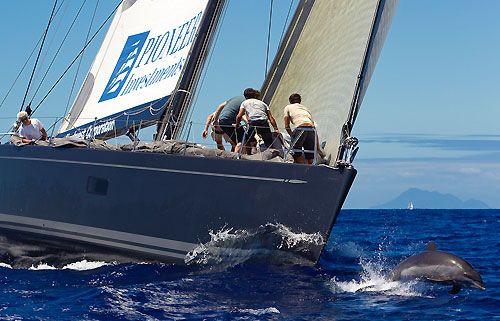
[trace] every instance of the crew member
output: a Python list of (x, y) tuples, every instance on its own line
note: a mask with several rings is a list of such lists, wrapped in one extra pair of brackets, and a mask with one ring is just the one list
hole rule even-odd
[(202, 138), (206, 139), (208, 135), (208, 130), (210, 126), (212, 140), (213, 139), (216, 142), (217, 148), (221, 150), (225, 150), (225, 148), (222, 141), (223, 136), (225, 140), (233, 145), (228, 136), (224, 134), (224, 132), (219, 128), (220, 129), (215, 128), (214, 123), (215, 117), (214, 119), (215, 113), (210, 114), (207, 118), (204, 130), (202, 134)]
[(22, 111), (17, 114), (17, 117), (21, 124), (18, 130), (20, 137), (21, 135), (23, 143), (33, 143), (38, 140), (42, 139), (43, 140), (47, 140), (48, 138), (47, 134), (44, 128), (42, 123), (36, 118), (30, 118), (27, 112)]
[(235, 152), (235, 147), (241, 145), (242, 139), (243, 139), (244, 129), (241, 127), (236, 127), (235, 121), (239, 111), (241, 103), (246, 99), (242, 96), (235, 96), (224, 102), (220, 104), (214, 115), (214, 127), (221, 130), (229, 137), (232, 147), (231, 151)]
[(260, 91), (250, 88), (244, 90), (244, 95), (246, 99), (241, 105), (239, 112), (236, 119), (236, 125), (237, 127), (243, 115), (246, 113), (249, 125), (248, 138), (244, 143), (245, 146), (256, 142), (254, 137), (256, 133), (261, 136), (267, 148), (271, 147), (273, 143), (273, 134), (270, 129), (268, 121), (270, 122), (274, 128), (274, 135), (279, 135), (278, 127), (268, 107), (264, 102), (260, 100)]
[[(316, 136), (314, 122), (311, 112), (306, 107), (301, 104), (301, 96), (296, 93), (289, 96), (290, 105), (287, 105), (284, 109), (284, 122), (286, 131), (291, 137), (292, 144), (299, 135), (301, 136), (294, 145), (292, 149), (314, 150)], [(296, 163), (304, 164), (305, 162), (301, 152), (294, 152), (294, 158)], [(305, 152), (305, 157), (310, 165), (312, 164), (314, 159), (314, 152)], [(293, 133), (290, 127), (291, 122), (295, 127)]]

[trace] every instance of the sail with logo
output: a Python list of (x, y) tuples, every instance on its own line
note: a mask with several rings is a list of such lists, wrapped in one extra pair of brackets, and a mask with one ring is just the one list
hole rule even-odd
[(181, 76), (204, 13), (209, 2), (208, 0), (191, 0), (187, 6), (183, 0), (158, 1), (154, 3), (147, 1), (126, 0), (120, 5), (111, 23), (108, 31), (74, 103), (59, 130), (59, 137), (68, 136), (87, 137), (110, 138), (123, 134), (129, 127), (145, 127), (153, 124), (160, 118), (165, 110), (167, 103)]

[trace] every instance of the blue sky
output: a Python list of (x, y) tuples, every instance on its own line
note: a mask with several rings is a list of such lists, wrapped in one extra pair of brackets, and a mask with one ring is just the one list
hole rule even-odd
[(368, 207), (394, 197), (406, 189), (412, 187), (454, 194), (463, 200), (474, 198), (484, 201), (491, 207), (500, 207), (498, 196), (500, 181), (500, 151), (498, 123), (500, 108), (498, 94), (500, 87), (499, 41), (500, 27), (497, 15), (500, 9), (500, 2), (496, 1), (401, 1), (355, 126), (355, 133), (361, 142), (356, 164), (359, 174), (347, 201), (347, 207)]
[[(498, 124), (500, 113), (498, 94), (500, 90), (500, 53), (498, 12), (500, 12), (500, 1), (492, 0), (467, 1), (463, 0), (401, 0), (393, 23), (354, 128), (354, 133), (360, 140), (360, 150), (354, 163), (359, 172), (345, 206), (349, 208), (366, 208), (386, 202), (411, 187), (453, 194), (464, 200), (471, 198), (482, 200), (492, 207), (500, 208), (499, 188), (500, 184), (500, 133)], [(201, 139), (202, 124), (208, 114), (227, 98), (240, 93), (243, 87), (259, 87), (264, 79), (269, 8), (269, 0), (231, 0), (223, 26), (196, 100), (192, 116), (193, 126), (192, 138), (199, 142), (212, 144)], [(0, 84), (0, 103), (2, 101), (46, 25), (53, 3), (48, 0), (19, 0), (4, 2), (0, 22), (4, 42), (0, 54), (2, 77)], [(68, 100), (72, 101), (82, 82), (102, 39), (103, 33), (89, 49), (89, 54), (84, 57), (74, 91), (70, 98), (71, 88), (76, 68), (71, 69), (70, 76), (61, 83), (35, 115), (47, 124), (64, 113)], [(33, 101), (39, 101), (73, 58), (83, 43), (96, 0), (86, 0), (90, 5), (83, 9), (82, 14), (53, 68)], [(0, 107), (0, 131), (5, 131), (13, 121), (22, 101), (33, 63), (25, 71), (12, 92)], [(64, 34), (63, 27), (68, 25), (83, 1), (71, 0), (66, 10), (66, 15), (54, 41), (50, 36), (46, 45), (49, 53), (39, 64), (44, 71)], [(290, 4), (289, 0), (276, 0), (273, 12), (271, 53), (275, 52)], [(101, 0), (95, 20), (99, 25), (118, 1), (112, 0)], [(38, 86), (43, 74), (38, 74), (34, 86)]]

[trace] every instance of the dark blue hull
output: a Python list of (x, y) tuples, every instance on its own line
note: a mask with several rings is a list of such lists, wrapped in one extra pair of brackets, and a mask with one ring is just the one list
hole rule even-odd
[[(5, 233), (18, 239), (43, 240), (69, 248), (72, 243), (78, 248), (100, 249), (104, 253), (117, 253), (124, 256), (172, 262), (183, 262), (185, 255), (199, 244), (210, 240), (209, 232), (227, 228), (253, 230), (267, 223), (281, 223), (295, 232), (319, 233), (326, 242), (357, 171), (352, 168), (335, 169), (327, 166), (310, 166), (269, 162), (195, 157), (138, 152), (130, 152), (72, 148), (68, 149), (33, 146), (16, 147), (11, 145), (0, 145), (0, 227)], [(307, 255), (310, 260), (318, 261), (324, 243), (310, 249)]]

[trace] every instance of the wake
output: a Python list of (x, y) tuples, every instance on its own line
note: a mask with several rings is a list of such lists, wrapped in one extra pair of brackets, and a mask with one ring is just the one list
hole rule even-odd
[[(39, 263), (37, 266), (33, 265), (27, 269), (30, 270), (37, 271), (44, 270), (67, 270), (84, 271), (96, 269), (107, 265), (111, 265), (113, 264), (101, 261), (88, 261), (84, 259), (77, 262), (70, 263), (60, 268), (54, 266), (46, 263)], [(12, 265), (5, 263), (0, 263), (0, 268), (13, 269)]]
[(281, 224), (277, 224), (267, 223), (253, 232), (245, 230), (235, 230), (232, 228), (224, 228), (216, 232), (210, 231), (209, 233), (211, 238), (209, 242), (200, 244), (192, 251), (185, 256), (185, 263), (188, 265), (229, 267), (227, 266), (234, 266), (249, 261), (269, 261), (279, 264), (296, 264), (311, 265), (314, 263), (308, 258), (312, 257), (311, 251), (321, 249), (324, 243), (322, 236), (318, 233), (311, 234), (303, 233), (296, 233), (292, 231), (287, 227)]

